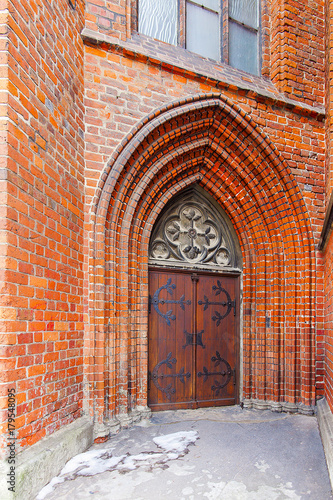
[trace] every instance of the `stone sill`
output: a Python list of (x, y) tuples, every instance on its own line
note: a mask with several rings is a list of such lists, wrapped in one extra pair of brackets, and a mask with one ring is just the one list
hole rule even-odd
[(134, 34), (132, 38), (125, 41), (84, 27), (81, 33), (84, 43), (115, 51), (129, 57), (142, 60), (169, 72), (221, 89), (243, 93), (249, 97), (262, 102), (268, 101), (273, 105), (300, 115), (305, 115), (323, 122), (325, 118), (325, 107), (314, 106), (291, 99), (278, 92), (270, 80), (243, 72), (224, 64), (200, 56), (180, 47), (176, 47), (150, 38), (143, 35)]

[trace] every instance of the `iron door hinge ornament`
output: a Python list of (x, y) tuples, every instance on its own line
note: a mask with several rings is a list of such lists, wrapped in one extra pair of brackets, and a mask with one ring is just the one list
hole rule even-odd
[(234, 312), (234, 316), (236, 316), (236, 300), (231, 300), (231, 297), (227, 290), (222, 287), (221, 282), (217, 279), (217, 284), (212, 287), (213, 291), (215, 291), (215, 295), (219, 295), (222, 291), (226, 295), (227, 301), (223, 301), (219, 302), (215, 301), (210, 301), (206, 295), (204, 295), (204, 300), (199, 300), (198, 303), (200, 305), (204, 305), (204, 311), (208, 309), (208, 307), (212, 305), (216, 306), (219, 305), (227, 308), (226, 313), (222, 314), (216, 310), (214, 311), (215, 315), (211, 317), (214, 322), (216, 321), (216, 326), (219, 326), (222, 320), (228, 315), (233, 307)]
[(172, 352), (169, 352), (166, 359), (159, 362), (154, 368), (150, 376), (152, 381), (157, 389), (161, 391), (166, 397), (171, 402), (171, 395), (176, 393), (176, 389), (172, 386), (172, 382), (168, 384), (164, 387), (160, 385), (159, 380), (163, 381), (165, 379), (170, 378), (174, 379), (177, 378), (184, 384), (186, 379), (190, 378), (191, 375), (190, 372), (185, 372), (184, 366), (180, 369), (179, 373), (171, 374), (160, 374), (158, 373), (161, 366), (165, 364), (168, 368), (172, 368), (172, 365), (177, 363), (176, 358), (172, 358)]
[[(214, 366), (215, 368), (221, 365), (225, 365), (225, 369), (221, 369), (218, 373), (217, 371), (211, 372), (204, 366), (202, 371), (198, 372), (198, 378), (203, 377), (203, 382), (206, 382), (210, 376), (217, 377), (214, 379), (214, 383), (211, 387), (215, 397), (219, 396), (220, 392), (230, 382), (232, 375), (234, 379), (234, 385), (236, 384), (235, 380), (236, 374), (235, 370), (232, 370), (230, 364), (226, 360), (221, 357), (219, 352), (216, 350), (216, 356), (211, 357), (211, 361), (214, 362)], [(217, 376), (222, 376), (222, 381), (218, 380)]]
[(176, 317), (172, 309), (164, 313), (159, 309), (159, 305), (170, 304), (176, 304), (180, 305), (181, 309), (185, 311), (185, 305), (191, 305), (191, 300), (185, 300), (185, 295), (182, 295), (179, 300), (169, 299), (160, 299), (159, 296), (162, 290), (166, 290), (171, 296), (176, 288), (176, 284), (171, 284), (171, 278), (169, 278), (166, 284), (157, 289), (153, 296), (154, 297), (149, 296), (149, 312), (151, 312), (151, 306), (152, 304), (155, 310), (161, 317), (165, 319), (165, 320), (169, 327), (171, 324), (171, 320), (175, 321)]

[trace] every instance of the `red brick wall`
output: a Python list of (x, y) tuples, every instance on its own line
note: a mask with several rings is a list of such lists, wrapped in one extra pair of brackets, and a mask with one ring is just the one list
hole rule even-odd
[[(96, 409), (97, 422), (146, 404), (147, 374), (147, 247), (152, 226), (166, 202), (183, 187), (197, 181), (221, 203), (236, 229), (242, 247), (244, 263), (244, 398), (308, 406), (323, 392), (323, 268), (315, 249), (323, 222), (325, 132), (321, 108), (324, 102), (323, 45), (323, 2), (269, 2), (262, 4), (264, 41), (263, 74), (273, 79), (273, 83), (221, 65), (214, 65), (184, 51), (131, 33), (135, 20), (134, 1), (87, 2), (85, 28), (118, 40), (118, 44), (98, 43), (85, 35), (85, 49), (80, 35), (84, 21), (83, 1), (77, 0), (74, 11), (65, 0), (53, 1), (8, 3), (10, 14), (1, 16), (0, 61), (0, 134), (1, 232), (0, 251), (3, 286), (0, 309), (2, 350), (5, 370), (1, 372), (2, 409), (6, 404), (7, 387), (15, 387), (17, 394), (17, 436), (22, 449), (81, 415), (83, 402), (83, 359), (85, 364), (87, 387), (86, 399), (91, 417)], [(282, 93), (299, 102), (291, 104)], [(271, 327), (266, 327), (266, 316), (271, 318)], [(87, 132), (83, 143), (84, 118)]]
[[(1, 62), (8, 61), (8, 75), (1, 88), (6, 90), (6, 113), (8, 117), (6, 134), (7, 152), (2, 144), (2, 152), (1, 171), (2, 195), (1, 217), (1, 260), (3, 264), (2, 278), (4, 282), (1, 298), (1, 340), (3, 344), (2, 355), (7, 358), (1, 371), (2, 408), (6, 403), (7, 388), (15, 388), (17, 396), (17, 410), (16, 427), (18, 444), (21, 448), (30, 445), (81, 415), (83, 382), (83, 215), (84, 193), (83, 134), (84, 120), (83, 97), (83, 46), (80, 34), (83, 24), (83, 1), (77, 0), (74, 11), (66, 0), (50, 2), (8, 2), (8, 8), (10, 13), (2, 31), (8, 38), (8, 47), (1, 41)], [(2, 422), (6, 417), (6, 412), (2, 411)]]
[(86, 27), (117, 38), (119, 37), (125, 39), (130, 32), (130, 24), (130, 13), (129, 2), (126, 0), (114, 0), (110, 1), (102, 0), (93, 0), (86, 3)]
[(326, 60), (326, 110), (327, 114), (326, 129), (327, 138), (326, 136), (326, 207), (328, 204), (333, 186), (333, 163), (332, 150), (333, 128), (332, 124), (333, 108), (332, 81), (333, 51), (333, 44), (332, 40), (333, 32), (332, 22), (331, 22), (333, 14), (333, 5), (332, 1), (327, 1), (326, 6), (326, 14), (327, 18), (326, 27), (326, 39), (327, 43)]
[(322, 117), (318, 120), (312, 118), (313, 112), (304, 117), (296, 107), (294, 112), (288, 111), (289, 105), (275, 99), (265, 99), (251, 91), (238, 90), (220, 82), (209, 81), (194, 74), (188, 76), (188, 72), (175, 68), (174, 71), (160, 68), (157, 60), (156, 64), (140, 60), (140, 56), (127, 56), (117, 49), (106, 50), (86, 45), (86, 86), (86, 170), (90, 188), (87, 192), (90, 197), (94, 195), (95, 189), (99, 175), (95, 172), (101, 172), (119, 144), (139, 121), (162, 105), (185, 96), (189, 96), (200, 93), (219, 90), (225, 95), (241, 106), (270, 138), (278, 150), (288, 162), (300, 188), (310, 214), (316, 239), (320, 236), (323, 213), (322, 206), (324, 196), (323, 191), (324, 185), (325, 133)]
[[(0, 18), (1, 22), (0, 27), (1, 32), (0, 45), (0, 201), (0, 236), (1, 288), (1, 294), (5, 293), (7, 286), (5, 280), (5, 270), (10, 261), (7, 256), (6, 248), (7, 238), (7, 233), (6, 229), (7, 221), (7, 180), (6, 182), (7, 175), (6, 170), (8, 149), (7, 144), (7, 138), (8, 124), (7, 111), (8, 95), (7, 91), (8, 83), (8, 38), (6, 35), (8, 31), (8, 15), (5, 10), (7, 7), (7, 1), (2, 1), (0, 4), (2, 14)], [(1, 420), (1, 433), (2, 435), (1, 448), (5, 448), (6, 444), (4, 432), (7, 432), (7, 387), (4, 383), (4, 370), (15, 366), (15, 359), (8, 359), (5, 364), (1, 365), (1, 407), (2, 411)], [(6, 346), (10, 341), (14, 341), (15, 335), (6, 332), (5, 324), (8, 317), (12, 312), (8, 309), (4, 303), (0, 304), (0, 316), (1, 326), (0, 335), (1, 353), (0, 357), (1, 361), (10, 354), (10, 349)]]
[[(191, 74), (159, 64), (156, 55), (151, 63), (133, 52), (133, 56), (105, 44), (101, 49), (86, 45), (86, 172), (88, 181), (87, 204), (92, 203), (92, 215), (97, 210), (96, 226), (87, 225), (88, 236), (97, 243), (91, 252), (91, 266), (98, 274), (91, 286), (97, 300), (90, 305), (96, 316), (96, 367), (89, 377), (98, 382), (98, 390), (91, 397), (95, 397), (101, 418), (146, 403), (146, 364), (147, 247), (151, 225), (169, 197), (177, 192), (177, 186), (185, 187), (190, 180), (198, 182), (217, 198), (231, 218), (242, 245), (244, 261), (244, 311), (251, 311), (244, 319), (244, 396), (248, 398), (310, 405), (315, 403), (316, 317), (322, 318), (322, 310), (316, 311), (315, 289), (322, 290), (322, 268), (316, 264), (315, 243), (319, 236), (323, 217), (322, 207), (324, 186), (324, 128), (323, 119), (296, 107), (291, 110), (276, 98), (266, 99), (251, 91), (245, 91)], [(139, 132), (136, 140), (135, 130), (143, 123), (159, 119), (161, 106), (205, 92), (215, 92), (218, 87), (223, 102), (225, 97), (246, 113), (256, 131), (268, 139), (283, 165), (282, 170), (270, 158), (266, 164), (268, 179), (272, 172), (272, 186), (267, 186), (260, 173), (256, 174), (262, 183), (259, 187), (253, 173), (254, 165), (245, 166), (247, 158), (256, 158), (249, 137), (245, 156), (241, 155), (234, 144), (229, 144), (230, 130), (219, 139), (226, 149), (219, 151), (225, 163), (221, 164), (208, 148), (203, 153), (198, 146), (205, 136), (198, 124), (198, 133), (187, 131), (186, 126), (200, 120), (199, 110), (153, 131), (153, 124), (149, 127), (151, 138), (143, 139)], [(197, 148), (202, 156), (211, 160), (211, 172), (193, 166), (183, 170), (181, 165), (195, 162), (186, 151)], [(170, 154), (172, 158), (156, 177), (146, 169), (154, 170), (154, 162)], [(288, 202), (274, 201), (274, 186), (291, 197)], [(105, 371), (106, 346), (114, 354), (110, 367)], [(265, 311), (272, 315), (272, 331), (265, 329)], [(131, 149), (118, 156), (130, 139), (139, 144)], [(260, 223), (256, 218), (266, 213), (273, 220)], [(151, 145), (159, 136), (163, 144), (158, 151)], [(148, 183), (141, 194), (135, 188), (141, 183)], [(220, 127), (233, 128), (227, 117)], [(270, 273), (276, 265), (278, 270), (271, 283)], [(105, 272), (102, 266), (104, 258), (110, 263)], [(248, 173), (247, 181), (241, 180), (242, 171)], [(169, 137), (168, 130), (175, 130), (175, 139)], [(98, 185), (102, 191), (102, 197), (95, 192)], [(128, 220), (120, 214), (122, 210), (128, 214)], [(249, 196), (248, 209), (243, 197)], [(162, 184), (163, 175), (171, 178)], [(318, 376), (319, 387), (322, 391), (322, 380)], [(266, 240), (271, 240), (267, 248), (263, 246)], [(275, 235), (272, 227), (280, 226)], [(110, 408), (103, 407), (106, 398)], [(261, 224), (267, 228), (261, 234)], [(202, 122), (208, 119), (203, 112)], [(241, 206), (248, 210), (246, 217)]]
[[(331, 234), (324, 248), (325, 281), (324, 286), (325, 293), (324, 297), (325, 301), (325, 388), (325, 395), (333, 412), (333, 308), (332, 310), (333, 298), (332, 269), (333, 265), (333, 240)], [(327, 48), (326, 59), (326, 76), (327, 80), (326, 91), (326, 109), (327, 113), (326, 126), (326, 197), (325, 202), (326, 210), (328, 209), (329, 201), (332, 195), (333, 179), (332, 137), (333, 131), (332, 125), (333, 107), (333, 98), (331, 89), (332, 85), (331, 76), (333, 60), (332, 29), (333, 1), (326, 1), (326, 31)]]
[(324, 0), (306, 0), (302, 1), (288, 0), (275, 0), (270, 2), (271, 24), (271, 77), (278, 89), (294, 98), (313, 105), (324, 104), (324, 96), (325, 90), (323, 76), (324, 68), (325, 32)]
[(332, 412), (333, 410), (333, 337), (332, 333), (333, 329), (333, 289), (332, 285), (333, 273), (333, 236), (332, 233), (325, 249), (325, 328), (325, 383), (325, 396), (329, 404)]
[[(293, 98), (313, 105), (324, 104), (324, 56), (325, 45), (324, 0), (317, 1), (313, 0), (300, 1), (296, 0), (261, 0), (262, 71), (262, 75), (272, 79), (278, 90)], [(131, 37), (137, 28), (137, 0), (115, 0), (111, 1), (101, 0), (88, 0), (86, 4), (86, 27), (105, 35), (124, 40)]]

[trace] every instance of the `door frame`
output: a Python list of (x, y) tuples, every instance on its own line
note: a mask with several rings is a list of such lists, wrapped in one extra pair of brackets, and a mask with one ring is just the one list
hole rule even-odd
[[(241, 332), (242, 318), (242, 272), (232, 271), (206, 269), (194, 267), (190, 269), (188, 267), (183, 268), (168, 266), (164, 266), (148, 265), (148, 276), (150, 271), (163, 272), (170, 272), (180, 274), (213, 276), (222, 278), (228, 276), (237, 279), (235, 286), (236, 290), (236, 299), (238, 306), (236, 309), (235, 332), (236, 339), (235, 358), (236, 377), (235, 394), (235, 405), (239, 404), (240, 401), (243, 384), (242, 353), (243, 349)], [(200, 405), (197, 401), (193, 401), (186, 404), (182, 403), (167, 403), (163, 404), (163, 408), (152, 410), (153, 411), (158, 411), (182, 409), (185, 407), (191, 409), (208, 407), (212, 406), (210, 400), (206, 405), (203, 401)], [(150, 384), (149, 375), (149, 349), (150, 333), (148, 329), (147, 342), (148, 370), (147, 371), (147, 402), (148, 400), (149, 388)], [(150, 297), (150, 291), (148, 291), (149, 295)], [(149, 317), (148, 319), (148, 326), (149, 324)]]

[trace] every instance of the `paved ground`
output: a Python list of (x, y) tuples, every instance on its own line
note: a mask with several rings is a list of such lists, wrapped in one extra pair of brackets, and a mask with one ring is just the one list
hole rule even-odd
[(332, 498), (328, 474), (316, 418), (307, 416), (251, 410), (242, 410), (238, 407), (229, 407), (155, 413), (151, 420), (121, 432), (106, 443), (93, 446), (87, 454), (81, 454), (68, 463), (62, 474), (52, 483), (60, 482), (41, 492), (37, 498), (49, 500), (103, 499), (112, 500), (193, 500), (197, 499), (220, 500), (264, 500), (297, 499), (327, 500)]

